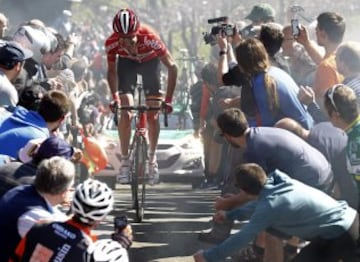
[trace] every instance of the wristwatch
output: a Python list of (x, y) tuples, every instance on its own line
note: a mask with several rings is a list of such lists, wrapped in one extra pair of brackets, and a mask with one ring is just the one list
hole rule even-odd
[(227, 54), (227, 50), (220, 50), (219, 55), (219, 56), (226, 55)]

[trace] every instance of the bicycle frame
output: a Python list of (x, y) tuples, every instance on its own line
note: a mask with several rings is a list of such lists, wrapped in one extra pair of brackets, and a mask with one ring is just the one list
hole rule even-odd
[[(135, 217), (135, 222), (141, 222), (144, 216), (146, 189), (146, 183), (148, 176), (148, 155), (147, 126), (147, 111), (155, 110), (157, 111), (161, 110), (162, 106), (155, 107), (146, 105), (142, 103), (142, 83), (138, 79), (136, 87), (138, 91), (138, 105), (134, 106), (121, 106), (117, 109), (123, 110), (136, 111), (135, 120), (135, 131), (132, 136), (129, 151), (129, 158), (131, 162), (131, 167), (130, 171), (131, 179), (131, 186), (133, 206), (136, 212)], [(165, 124), (167, 127), (167, 115), (165, 112)]]

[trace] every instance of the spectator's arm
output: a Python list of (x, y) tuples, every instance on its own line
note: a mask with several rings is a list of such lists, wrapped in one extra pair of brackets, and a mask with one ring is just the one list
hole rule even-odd
[(314, 63), (318, 65), (322, 61), (323, 57), (323, 56), (318, 47), (314, 42), (309, 39), (309, 34), (307, 28), (301, 24), (299, 32), (300, 30), (300, 32), (297, 38), (296, 37), (297, 42), (298, 42), (303, 45), (305, 49), (311, 58), (314, 62)]
[(316, 123), (325, 122), (330, 120), (328, 118), (321, 109), (319, 105), (316, 102), (312, 102), (314, 103), (309, 104), (307, 109), (310, 114), (315, 122)]

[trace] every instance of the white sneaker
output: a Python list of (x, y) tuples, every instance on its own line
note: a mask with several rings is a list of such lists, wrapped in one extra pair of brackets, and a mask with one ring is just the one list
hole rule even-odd
[(129, 161), (124, 160), (119, 170), (119, 174), (116, 177), (117, 182), (121, 184), (126, 184), (130, 183), (130, 165)]
[(158, 184), (159, 182), (159, 173), (157, 161), (155, 161), (151, 163), (149, 161), (149, 184), (151, 185)]

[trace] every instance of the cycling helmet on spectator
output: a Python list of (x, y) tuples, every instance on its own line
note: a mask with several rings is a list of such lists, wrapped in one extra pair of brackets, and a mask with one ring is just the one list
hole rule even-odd
[(92, 262), (128, 262), (129, 260), (127, 252), (128, 251), (124, 248), (117, 242), (110, 239), (103, 239), (97, 241), (89, 247), (88, 251), (90, 259), (87, 261)]
[(121, 36), (124, 37), (128, 36), (132, 36), (136, 34), (140, 26), (140, 22), (137, 15), (130, 9), (126, 8), (118, 11), (113, 20), (113, 30)]
[(88, 224), (92, 224), (95, 222), (101, 221), (113, 208), (113, 204), (114, 200), (112, 191), (106, 184), (94, 179), (87, 179), (82, 183), (77, 186), (72, 203), (71, 209), (75, 216), (82, 222)]

